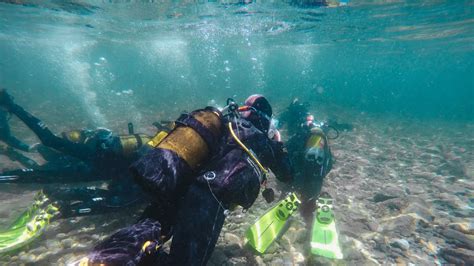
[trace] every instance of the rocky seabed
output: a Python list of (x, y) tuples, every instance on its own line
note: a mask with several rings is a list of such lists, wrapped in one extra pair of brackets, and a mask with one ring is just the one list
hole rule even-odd
[[(324, 190), (330, 193), (335, 200), (335, 213), (344, 260), (333, 261), (309, 255), (309, 232), (299, 214), (295, 213), (287, 232), (262, 255), (255, 254), (245, 246), (244, 233), (253, 222), (271, 206), (260, 197), (251, 209), (244, 213), (241, 209), (234, 210), (228, 217), (209, 265), (443, 265), (447, 264), (464, 265), (474, 265), (474, 125), (419, 121), (404, 122), (388, 118), (381, 119), (362, 116), (354, 121), (355, 129), (350, 132), (342, 132), (339, 138), (331, 142), (335, 160), (334, 167), (325, 180)], [(133, 222), (138, 218), (141, 209), (124, 209), (112, 214), (59, 220), (53, 222), (43, 236), (21, 252), (5, 255), (0, 260), (1, 265), (63, 265), (82, 257), (98, 242), (117, 229)], [(34, 194), (34, 188), (15, 186), (1, 189), (2, 206), (0, 210), (0, 222), (4, 225), (27, 206)]]

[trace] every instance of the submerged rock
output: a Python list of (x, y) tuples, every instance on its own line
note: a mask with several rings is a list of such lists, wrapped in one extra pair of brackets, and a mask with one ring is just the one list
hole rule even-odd
[(407, 213), (411, 213), (415, 214), (419, 217), (425, 220), (425, 222), (432, 222), (434, 219), (434, 217), (430, 209), (425, 206), (428, 204), (425, 204), (417, 202), (412, 202), (414, 203), (410, 203), (408, 207), (402, 212)]
[(450, 248), (444, 248), (440, 250), (440, 255), (448, 261), (457, 265), (472, 265), (474, 262), (474, 251), (461, 248), (454, 249)]
[(417, 219), (411, 215), (407, 214), (403, 214), (393, 218), (386, 220), (383, 226), (383, 230), (381, 230), (385, 233), (388, 233), (405, 236), (409, 236), (415, 231), (417, 223)]
[(445, 228), (440, 231), (441, 234), (449, 240), (448, 242), (450, 242), (454, 243), (457, 247), (461, 247), (463, 248), (465, 247), (471, 250), (474, 250), (474, 240), (466, 235), (458, 231), (449, 228)]
[(474, 223), (472, 222), (463, 222), (459, 223), (452, 223), (448, 225), (450, 228), (461, 232), (465, 234), (467, 234), (474, 235)]

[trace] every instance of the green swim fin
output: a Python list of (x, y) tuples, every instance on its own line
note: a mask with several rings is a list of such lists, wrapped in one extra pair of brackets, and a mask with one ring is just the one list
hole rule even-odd
[(17, 219), (12, 224), (6, 231), (0, 232), (0, 254), (19, 249), (30, 243), (41, 235), (49, 223), (50, 219), (58, 214), (58, 209), (51, 204), (46, 203), (47, 199), (41, 194), (35, 198), (35, 203)]
[(279, 237), (280, 233), (287, 223), (288, 219), (301, 203), (294, 193), (291, 193), (288, 197), (280, 201), (277, 205), (273, 207), (257, 220), (256, 223), (249, 228), (246, 233), (247, 244), (260, 253), (264, 253), (271, 244)]
[(312, 254), (332, 259), (343, 259), (343, 255), (341, 249), (339, 245), (338, 234), (336, 227), (334, 215), (333, 210), (333, 200), (328, 194), (324, 194), (318, 198), (318, 206), (316, 212), (312, 230), (311, 249)]
[[(11, 230), (26, 226), (26, 225), (32, 218), (35, 214), (41, 207), (43, 205), (48, 201), (47, 197), (41, 192), (40, 192), (34, 197), (34, 202), (31, 207), (24, 211), (8, 228), (8, 230)], [(0, 231), (0, 235), (2, 234)]]

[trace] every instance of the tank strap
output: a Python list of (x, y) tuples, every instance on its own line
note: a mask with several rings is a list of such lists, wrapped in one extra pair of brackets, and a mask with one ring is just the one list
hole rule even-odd
[(137, 149), (141, 147), (143, 144), (143, 142), (141, 136), (138, 134), (133, 134), (133, 135), (135, 138), (137, 142)]
[(178, 125), (186, 126), (191, 128), (195, 130), (204, 140), (208, 146), (209, 150), (211, 150), (214, 154), (216, 147), (217, 149), (217, 142), (216, 138), (211, 131), (207, 129), (204, 125), (192, 116), (188, 114), (183, 114), (174, 122)]

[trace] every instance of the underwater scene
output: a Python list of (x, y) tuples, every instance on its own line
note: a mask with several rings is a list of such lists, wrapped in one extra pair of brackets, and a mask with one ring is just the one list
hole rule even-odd
[(474, 2), (470, 0), (266, 0), (162, 1), (0, 0), (0, 265), (468, 265), (474, 264)]

